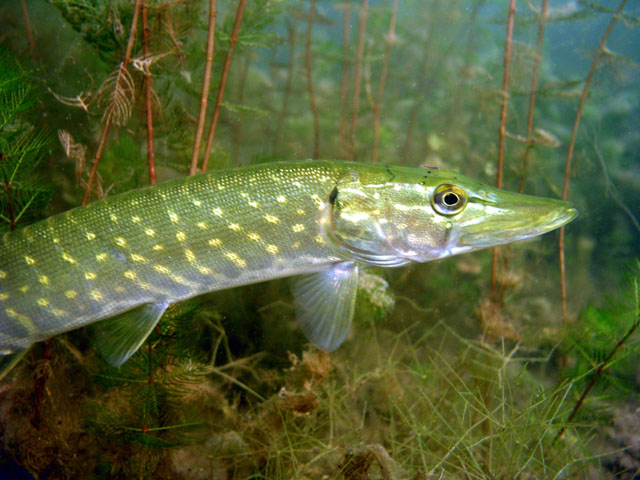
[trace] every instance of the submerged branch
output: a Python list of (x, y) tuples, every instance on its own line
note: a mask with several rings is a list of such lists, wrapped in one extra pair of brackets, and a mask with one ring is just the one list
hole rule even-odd
[[(606, 42), (611, 32), (625, 5), (627, 0), (622, 0), (619, 5), (614, 16), (612, 17), (596, 51), (581, 95), (574, 123), (565, 166), (565, 170), (562, 194), (562, 200), (567, 200), (569, 192), (569, 184), (571, 172), (571, 164), (578, 130), (582, 112), (585, 104), (593, 76), (605, 47)], [(562, 318), (563, 324), (567, 324), (567, 303), (564, 248), (564, 227), (561, 227), (559, 233), (558, 247), (559, 251), (559, 260), (561, 288), (561, 300)]]
[[(514, 22), (516, 8), (516, 4), (515, 0), (510, 0), (509, 4), (506, 40), (504, 58), (504, 68), (500, 117), (499, 130), (499, 138), (496, 187), (503, 188), (503, 172), (505, 148), (507, 115), (509, 80), (509, 69), (510, 65)], [(491, 285), (491, 297), (495, 301), (497, 279), (497, 275), (499, 248), (494, 246), (492, 256)]]
[[(145, 102), (147, 129), (147, 148), (149, 176), (149, 184), (156, 184), (155, 161), (153, 130), (152, 95), (152, 77), (150, 71), (145, 73), (144, 80), (145, 98)], [(144, 57), (148, 58), (150, 54), (149, 39), (150, 41), (150, 29), (148, 23), (148, 10), (146, 0), (142, 0), (142, 28), (144, 51)]]
[(238, 39), (238, 35), (244, 12), (246, 4), (246, 0), (240, 0), (236, 12), (232, 33), (229, 42), (229, 46), (226, 54), (217, 95), (216, 103), (214, 109), (212, 120), (208, 134), (202, 166), (202, 173), (206, 172), (216, 131), (228, 75), (235, 45)]
[(200, 107), (194, 142), (189, 174), (193, 175), (197, 172), (197, 167), (200, 147), (205, 124), (208, 99), (210, 86), (211, 74), (211, 68), (213, 61), (214, 53), (215, 27), (217, 15), (217, 0), (210, 0), (209, 5), (209, 17), (206, 58), (200, 101)]
[(377, 97), (375, 102), (373, 111), (374, 117), (374, 133), (372, 157), (372, 163), (376, 164), (378, 155), (380, 116), (380, 109), (386, 80), (391, 49), (395, 40), (395, 27), (398, 3), (398, 0), (394, 0), (389, 27), (389, 31), (385, 40), (386, 45), (382, 69), (378, 88)]
[(368, 11), (368, 0), (363, 0), (360, 16), (359, 31), (359, 37), (357, 51), (356, 69), (355, 73), (354, 88), (351, 122), (350, 141), (348, 159), (353, 161), (355, 154), (356, 135), (359, 107), (360, 85), (362, 66), (362, 60), (364, 49), (364, 44)]
[[(92, 165), (81, 204), (86, 205), (89, 199), (94, 181), (97, 173), (99, 163), (103, 153), (106, 144), (106, 140), (111, 126), (114, 115), (118, 109), (113, 107), (113, 103), (107, 110), (105, 122), (99, 143)], [(124, 57), (120, 66), (120, 72), (126, 72), (127, 67), (130, 62), (135, 40), (137, 29), (138, 19), (141, 8), (142, 0), (136, 0), (128, 41)], [(124, 75), (119, 74), (116, 80), (115, 89), (121, 88), (120, 84)]]
[(305, 67), (310, 107), (313, 119), (313, 123), (314, 137), (312, 158), (316, 160), (319, 156), (319, 125), (318, 110), (313, 88), (312, 75), (311, 45), (312, 35), (312, 31), (315, 9), (315, 0), (311, 0), (305, 46)]
[(339, 131), (338, 146), (341, 157), (345, 156), (346, 149), (345, 140), (345, 134), (347, 130), (347, 122), (344, 114), (347, 95), (347, 81), (349, 66), (350, 32), (351, 5), (349, 0), (346, 2), (344, 16), (343, 39), (343, 58), (341, 78), (340, 89), (340, 102), (339, 107), (340, 111), (339, 126)]
[(521, 180), (518, 191), (521, 194), (524, 190), (525, 184), (529, 169), (529, 158), (533, 145), (533, 121), (540, 63), (542, 58), (542, 50), (545, 26), (547, 14), (547, 8), (548, 0), (543, 0), (540, 13), (540, 21), (538, 31), (538, 35), (534, 67), (532, 75), (531, 89), (529, 103), (529, 108), (527, 122), (527, 130), (525, 148), (522, 164), (522, 173)]

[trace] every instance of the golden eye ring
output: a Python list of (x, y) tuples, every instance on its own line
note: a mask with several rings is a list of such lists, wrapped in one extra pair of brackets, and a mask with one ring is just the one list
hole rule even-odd
[(465, 208), (467, 201), (467, 196), (463, 190), (455, 185), (448, 184), (444, 184), (437, 187), (432, 195), (431, 202), (433, 207), (436, 212), (442, 215), (449, 216), (457, 214)]

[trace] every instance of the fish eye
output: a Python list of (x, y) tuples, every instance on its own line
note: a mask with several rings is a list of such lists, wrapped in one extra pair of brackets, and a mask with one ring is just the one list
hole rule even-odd
[(454, 215), (463, 210), (466, 205), (467, 197), (463, 190), (454, 185), (444, 184), (436, 188), (432, 197), (432, 205), (436, 212), (442, 215)]

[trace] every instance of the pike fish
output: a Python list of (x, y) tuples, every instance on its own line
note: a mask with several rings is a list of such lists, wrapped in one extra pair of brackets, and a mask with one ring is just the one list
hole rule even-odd
[(301, 161), (272, 163), (215, 171), (126, 192), (51, 217), (0, 237), (0, 377), (34, 343), (94, 322), (100, 351), (111, 364), (120, 366), (140, 347), (169, 305), (203, 293), (290, 276), (297, 321), (311, 343), (327, 351), (335, 350), (347, 337), (353, 317), (360, 269), (369, 266), (394, 267), (437, 259), (533, 237), (556, 229), (577, 217), (577, 211), (564, 201), (518, 194), (491, 187), (444, 169), (372, 165), (334, 161)]

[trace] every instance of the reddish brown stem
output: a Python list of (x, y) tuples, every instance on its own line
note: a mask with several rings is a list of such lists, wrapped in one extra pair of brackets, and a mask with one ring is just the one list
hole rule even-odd
[(377, 95), (373, 110), (374, 118), (374, 133), (372, 157), (372, 163), (377, 163), (379, 140), (380, 111), (387, 74), (391, 50), (394, 41), (396, 17), (397, 13), (398, 0), (394, 0), (390, 20), (389, 31), (385, 40), (386, 44), (382, 70), (379, 83)]
[[(152, 99), (152, 77), (150, 72), (145, 74), (144, 81), (146, 110), (147, 132), (148, 165), (149, 173), (149, 184), (156, 184), (155, 159), (154, 147), (153, 128)], [(142, 14), (142, 27), (144, 51), (144, 57), (148, 58), (150, 54), (150, 30), (148, 24), (148, 10), (146, 0), (142, 0), (141, 12)]]
[[(82, 205), (86, 205), (89, 199), (93, 183), (97, 173), (98, 166), (106, 144), (106, 140), (112, 123), (113, 113), (114, 109), (106, 117), (105, 122), (99, 143), (92, 165), (82, 201)], [(138, 18), (140, 13), (142, 0), (136, 0), (129, 37), (124, 57), (122, 63), (121, 68), (126, 69), (130, 61), (137, 31)]]
[(355, 156), (355, 150), (357, 123), (358, 121), (359, 105), (360, 89), (362, 65), (362, 60), (364, 49), (364, 44), (366, 29), (366, 24), (368, 12), (368, 0), (363, 0), (360, 16), (359, 29), (359, 37), (357, 51), (356, 69), (355, 73), (353, 102), (352, 107), (349, 153), (348, 157), (350, 161), (353, 160)]
[(287, 71), (287, 78), (283, 98), (282, 108), (279, 117), (273, 140), (272, 152), (272, 156), (276, 157), (278, 153), (278, 145), (287, 113), (293, 78), (293, 75), (295, 63), (295, 50), (297, 26), (297, 18), (293, 25), (288, 25), (289, 49), (290, 47)]
[(228, 49), (226, 54), (217, 95), (216, 103), (214, 109), (212, 120), (208, 134), (202, 167), (202, 172), (206, 172), (216, 131), (222, 103), (223, 101), (226, 83), (229, 72), (234, 49), (238, 39), (238, 35), (244, 12), (246, 5), (246, 0), (239, 0), (231, 36)]
[(203, 82), (201, 92), (200, 107), (194, 142), (189, 174), (194, 175), (197, 170), (198, 160), (202, 137), (204, 130), (210, 85), (211, 75), (211, 69), (214, 57), (215, 30), (217, 14), (217, 0), (210, 0), (209, 5), (209, 19), (207, 41), (206, 60), (205, 64)]
[(25, 0), (21, 0), (21, 6), (24, 18), (25, 24), (25, 28), (29, 45), (31, 55), (34, 60), (37, 58), (35, 41), (31, 24), (30, 18)]
[(319, 125), (318, 110), (313, 88), (312, 75), (311, 43), (312, 37), (312, 31), (315, 9), (315, 0), (311, 0), (305, 46), (305, 67), (309, 99), (313, 120), (314, 133), (313, 152), (312, 158), (317, 159), (319, 156)]
[[(593, 388), (598, 380), (602, 377), (605, 369), (610, 365), (612, 360), (616, 354), (625, 344), (630, 337), (637, 331), (640, 326), (640, 316), (635, 319), (634, 324), (622, 338), (617, 343), (606, 358), (606, 359), (599, 364), (597, 368), (582, 394), (576, 403), (572, 412), (565, 423), (568, 424), (572, 422), (585, 401), (590, 392)], [(554, 439), (554, 443), (563, 435), (566, 429), (566, 424), (560, 430)], [(636, 298), (638, 298), (637, 291), (637, 284), (636, 287)]]
[[(606, 30), (595, 53), (580, 99), (574, 123), (565, 166), (565, 170), (562, 194), (561, 198), (567, 201), (569, 192), (569, 184), (571, 172), (571, 164), (574, 151), (576, 138), (583, 109), (593, 77), (601, 55), (604, 50), (606, 42), (619, 16), (625, 5), (627, 0), (622, 0), (619, 5)], [(561, 280), (561, 300), (562, 320), (564, 325), (568, 322), (567, 315), (567, 300), (566, 289), (565, 266), (564, 243), (564, 227), (561, 227), (559, 237), (559, 261)]]
[[(508, 18), (506, 40), (504, 58), (504, 65), (501, 106), (499, 130), (499, 142), (497, 166), (497, 175), (496, 184), (498, 188), (502, 188), (503, 184), (503, 170), (505, 149), (506, 129), (508, 99), (509, 77), (509, 69), (511, 56), (513, 32), (514, 20), (516, 9), (516, 0), (510, 0), (508, 11)], [(493, 247), (491, 278), (491, 296), (495, 296), (496, 289), (499, 248)]]
[(540, 19), (538, 30), (538, 35), (535, 62), (532, 77), (527, 124), (527, 132), (525, 148), (522, 164), (522, 176), (518, 191), (520, 193), (524, 192), (525, 183), (529, 168), (529, 157), (533, 146), (532, 142), (533, 128), (533, 121), (540, 63), (542, 58), (542, 50), (545, 24), (546, 22), (548, 0), (543, 0), (541, 8)]
[(346, 2), (344, 16), (343, 39), (343, 59), (341, 80), (340, 93), (340, 101), (339, 136), (338, 143), (340, 155), (344, 156), (346, 151), (345, 140), (345, 134), (347, 130), (347, 122), (344, 114), (347, 95), (347, 82), (349, 66), (350, 34), (350, 27), (351, 5), (349, 1)]

